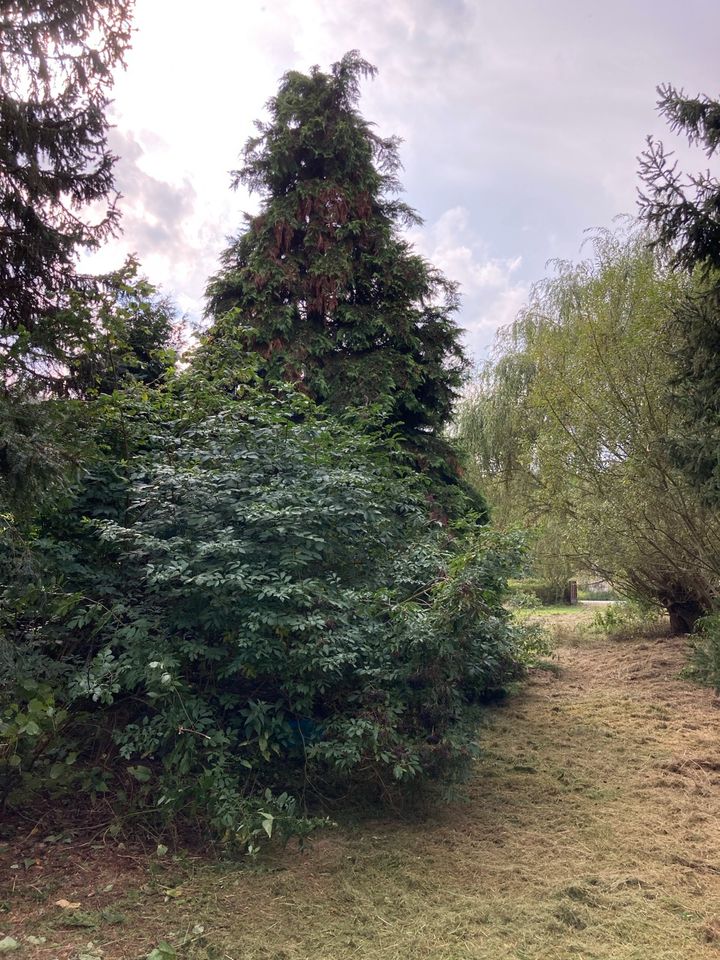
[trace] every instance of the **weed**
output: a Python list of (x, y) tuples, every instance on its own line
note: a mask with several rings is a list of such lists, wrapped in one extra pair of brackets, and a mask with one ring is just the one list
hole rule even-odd
[(605, 634), (612, 639), (623, 639), (629, 637), (645, 636), (654, 634), (661, 630), (665, 629), (657, 608), (630, 601), (623, 601), (611, 604), (596, 612), (593, 621), (592, 627), (596, 632)]

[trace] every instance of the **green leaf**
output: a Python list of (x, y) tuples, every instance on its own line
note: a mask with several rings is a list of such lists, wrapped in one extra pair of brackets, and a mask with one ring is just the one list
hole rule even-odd
[(145, 766), (140, 765), (138, 766), (131, 766), (127, 768), (128, 773), (141, 783), (145, 783), (150, 781), (152, 777), (152, 770)]
[(148, 954), (146, 960), (176, 960), (177, 954), (174, 948), (166, 942), (161, 942)]

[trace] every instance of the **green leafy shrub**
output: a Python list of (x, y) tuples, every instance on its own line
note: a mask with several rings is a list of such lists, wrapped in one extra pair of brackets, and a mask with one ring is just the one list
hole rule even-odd
[(566, 601), (566, 584), (562, 582), (548, 581), (537, 578), (525, 578), (525, 579), (513, 581), (511, 595), (513, 596), (519, 591), (527, 596), (535, 597), (536, 605), (549, 605), (560, 604)]
[[(312, 403), (295, 396), (258, 395), (247, 385), (236, 402), (197, 382), (156, 396), (131, 391), (107, 400), (97, 448), (114, 450), (98, 460), (68, 502), (39, 520), (32, 535), (33, 574), (5, 590), (4, 605), (19, 615), (5, 620), (5, 642), (15, 653), (14, 677), (24, 656), (66, 714), (61, 743), (48, 739), (44, 756), (14, 750), (12, 800), (25, 796), (32, 773), (79, 752), (79, 768), (96, 771), (86, 786), (163, 821), (198, 821), (229, 841), (253, 848), (262, 836), (305, 832), (315, 825), (297, 800), (311, 786), (371, 785), (385, 796), (399, 785), (452, 775), (474, 754), (474, 708), (489, 691), (501, 687), (522, 671), (522, 629), (511, 622), (503, 603), (507, 579), (521, 561), (523, 544), (470, 522), (460, 531), (430, 520), (424, 485), (391, 439), (359, 432), (351, 422), (319, 415)], [(7, 684), (5, 702), (11, 703), (17, 686)]]
[(713, 687), (720, 693), (720, 614), (713, 614), (702, 618), (697, 622), (692, 642), (693, 649), (689, 673), (693, 678)]
[(509, 595), (508, 604), (513, 610), (528, 610), (537, 609), (541, 604), (536, 594), (524, 591), (516, 588), (511, 591)]
[(603, 633), (613, 638), (619, 638), (657, 631), (661, 625), (660, 612), (657, 607), (630, 601), (623, 601), (614, 603), (596, 611), (593, 618), (592, 627), (598, 632)]
[(604, 590), (596, 590), (578, 589), (578, 593), (577, 595), (579, 600), (600, 601), (616, 601), (620, 599), (615, 591), (611, 587)]

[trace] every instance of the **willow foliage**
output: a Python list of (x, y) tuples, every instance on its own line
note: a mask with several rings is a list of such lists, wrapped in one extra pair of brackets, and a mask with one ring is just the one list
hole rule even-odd
[(593, 242), (592, 258), (579, 264), (558, 263), (556, 276), (536, 287), (529, 305), (500, 342), (501, 357), (489, 367), (460, 415), (460, 432), (473, 452), (480, 475), (491, 483), (508, 521), (530, 520), (544, 532), (542, 547), (573, 566), (603, 575), (631, 594), (667, 607), (677, 629), (687, 629), (714, 601), (720, 568), (720, 524), (715, 514), (706, 508), (673, 463), (669, 440), (677, 430), (677, 416), (669, 386), (674, 367), (669, 319), (686, 294), (686, 282), (664, 269), (643, 238), (599, 234)]

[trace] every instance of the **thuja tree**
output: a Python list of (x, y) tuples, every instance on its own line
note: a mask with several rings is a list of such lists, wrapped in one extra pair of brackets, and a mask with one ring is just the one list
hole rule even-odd
[(129, 257), (120, 269), (98, 278), (101, 286), (89, 294), (77, 294), (72, 297), (70, 311), (85, 322), (92, 332), (68, 365), (65, 383), (69, 394), (87, 399), (99, 393), (110, 394), (130, 381), (158, 387), (176, 360), (174, 348), (179, 321), (176, 308), (171, 298), (163, 294), (141, 274), (137, 258)]
[[(83, 337), (75, 342), (61, 369), (54, 371), (52, 388), (39, 393), (18, 377), (0, 391), (0, 513), (9, 524), (31, 523), (39, 504), (60, 496), (62, 487), (72, 483), (94, 446), (90, 440), (95, 407), (87, 401), (137, 383), (153, 389), (161, 385), (175, 361), (174, 340), (177, 318), (174, 304), (142, 276), (137, 261), (131, 258), (117, 271), (95, 278), (94, 289), (68, 291), (66, 307), (57, 312), (58, 324), (85, 330)], [(0, 524), (0, 550), (4, 545), (3, 528)], [(126, 453), (118, 448), (117, 456), (120, 461)]]
[(209, 315), (213, 318), (207, 349), (225, 349), (228, 341), (240, 339), (264, 358), (266, 380), (287, 380), (334, 412), (352, 408), (380, 407), (386, 420), (396, 424), (406, 444), (417, 452), (422, 467), (456, 483), (458, 466), (441, 434), (467, 366), (454, 316), (458, 303), (457, 287), (413, 251), (401, 232), (404, 225), (420, 222), (417, 214), (398, 198), (398, 139), (380, 137), (358, 111), (359, 81), (375, 69), (351, 51), (326, 74), (315, 68), (308, 75), (290, 71), (282, 80), (278, 94), (269, 101), (269, 121), (258, 124), (258, 134), (245, 145), (242, 167), (234, 174), (234, 185), (244, 184), (262, 196), (260, 214), (248, 217), (245, 227), (223, 254), (221, 271), (209, 284)]

